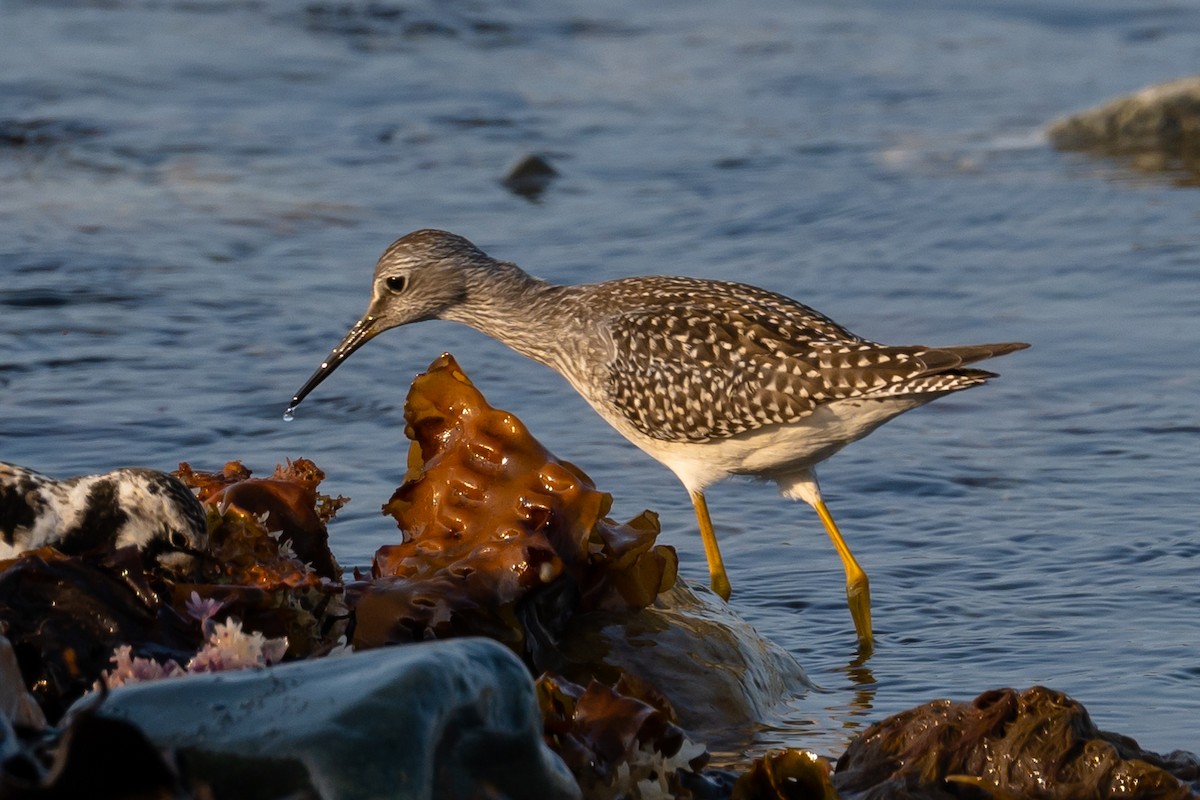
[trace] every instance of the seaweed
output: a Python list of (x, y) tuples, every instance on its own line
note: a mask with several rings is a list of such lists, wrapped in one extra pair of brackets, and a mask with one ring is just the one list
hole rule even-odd
[(656, 544), (657, 518), (648, 511), (621, 525), (608, 518), (613, 497), (597, 490), (590, 478), (575, 466), (552, 456), (513, 414), (489, 406), (448, 353), (414, 381), (406, 406), (407, 433), (412, 440), (406, 478), (383, 508), (403, 531), (403, 542), (379, 548), (374, 558), (370, 578), (348, 589), (356, 615), (352, 642), (359, 648), (459, 635), (487, 635), (504, 642), (542, 669), (553, 648), (545, 647), (574, 615), (594, 610), (634, 610), (643, 608), (676, 582), (677, 556), (672, 548)]

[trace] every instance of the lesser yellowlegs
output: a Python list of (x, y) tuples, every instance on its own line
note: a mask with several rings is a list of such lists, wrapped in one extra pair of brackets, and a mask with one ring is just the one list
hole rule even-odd
[(727, 600), (731, 590), (704, 499), (705, 488), (733, 474), (775, 480), (784, 496), (805, 501), (815, 508), (838, 552), (846, 571), (848, 603), (860, 642), (868, 648), (872, 640), (868, 577), (851, 554), (821, 496), (813, 466), (898, 414), (949, 393), (981, 384), (996, 375), (964, 365), (1028, 347), (1022, 343), (938, 347), (881, 345), (856, 336), (818, 312), (784, 296), (744, 284), (679, 277), (634, 277), (594, 284), (563, 286), (536, 279), (511, 263), (494, 260), (461, 236), (437, 230), (418, 230), (395, 241), (377, 262), (371, 302), (366, 312), (293, 398), (288, 413), (360, 346), (384, 330), (436, 317), (467, 324), (560, 373), (616, 431), (673, 471), (688, 490), (697, 515), (714, 591)]

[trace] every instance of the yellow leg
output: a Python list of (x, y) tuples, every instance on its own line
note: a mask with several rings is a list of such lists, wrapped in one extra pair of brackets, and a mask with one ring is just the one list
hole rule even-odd
[(873, 637), (870, 610), (870, 597), (868, 577), (858, 564), (843, 538), (823, 500), (817, 498), (813, 504), (841, 558), (847, 576), (846, 589), (849, 608), (854, 622), (860, 646), (868, 650), (873, 647)]
[(690, 495), (698, 520), (710, 573), (710, 583), (712, 590), (727, 602), (731, 594), (731, 586), (722, 560), (704, 496), (702, 492), (689, 490)]

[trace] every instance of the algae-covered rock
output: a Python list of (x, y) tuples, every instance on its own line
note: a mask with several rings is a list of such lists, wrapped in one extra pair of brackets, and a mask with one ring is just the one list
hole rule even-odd
[(309, 460), (301, 458), (278, 467), (268, 479), (257, 479), (239, 461), (228, 462), (220, 472), (203, 472), (183, 462), (175, 475), (196, 492), (209, 513), (209, 556), (191, 576), (172, 585), (171, 603), (181, 609), (193, 594), (223, 605), (224, 613), (236, 617), (247, 629), (288, 640), (288, 657), (294, 659), (324, 653), (344, 632), (346, 616), (340, 570), (328, 546), (327, 523), (347, 499), (320, 494), (316, 489), (325, 475)]
[(873, 725), (855, 739), (838, 761), (834, 782), (842, 797), (883, 798), (1023, 797), (1068, 800), (1112, 797), (1181, 800), (1197, 797), (1200, 764), (1193, 755), (1178, 752), (1165, 757), (1142, 750), (1132, 739), (1098, 730), (1081, 704), (1058, 691), (1036, 686), (1021, 693), (1009, 688), (987, 692), (968, 703), (938, 700), (901, 713)]
[(215, 799), (294, 796), (327, 800), (390, 797), (423, 800), (490, 797), (534, 800), (579, 797), (578, 788), (560, 760), (545, 747), (533, 682), (523, 664), (505, 647), (485, 639), (464, 639), (315, 659), (261, 670), (199, 675), (114, 689), (96, 713), (137, 724), (158, 747), (173, 748), (185, 774), (210, 786)]
[(1127, 157), (1132, 165), (1141, 170), (1182, 172), (1190, 175), (1189, 182), (1200, 179), (1200, 75), (1151, 86), (1096, 107), (1052, 122), (1047, 131), (1053, 144), (1062, 150), (1083, 151), (1099, 155)]
[[(344, 630), (345, 615), (339, 571), (328, 549), (325, 522), (341, 502), (315, 493), (322, 473), (303, 458), (277, 470), (270, 480), (251, 482), (248, 471), (235, 463), (219, 474), (194, 472), (184, 464), (178, 478), (148, 470), (128, 469), (58, 483), (25, 468), (3, 465), (0, 515), (17, 542), (53, 542), (0, 561), (0, 632), (7, 636), (20, 667), (20, 685), (30, 690), (47, 717), (56, 722), (66, 707), (94, 685), (112, 664), (130, 676), (170, 675), (194, 659), (208, 636), (186, 607), (194, 596), (222, 609), (221, 630), (249, 634), (232, 640), (286, 639), (290, 658), (306, 657), (333, 648)], [(293, 552), (292, 545), (305, 548), (332, 579)], [(208, 659), (208, 667), (238, 663), (237, 658)], [(63, 486), (89, 486), (88, 492), (62, 493)], [(203, 505), (188, 489), (193, 485), (205, 491)], [(44, 513), (31, 525), (27, 511), (35, 507)], [(284, 534), (274, 534), (267, 528), (273, 521)], [(164, 555), (187, 557), (163, 562)]]

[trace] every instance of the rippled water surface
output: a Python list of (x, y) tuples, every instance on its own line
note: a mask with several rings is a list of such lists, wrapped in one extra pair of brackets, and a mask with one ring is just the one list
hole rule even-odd
[[(1200, 222), (1197, 190), (1048, 149), (1039, 131), (1047, 120), (1195, 67), (1200, 13), (1194, 5), (1107, 0), (870, 2), (616, 3), (28, 1), (0, 5), (5, 44), (0, 55), (0, 457), (62, 476), (132, 464), (215, 468), (236, 457), (260, 473), (287, 457), (310, 456), (329, 474), (325, 488), (354, 498), (331, 531), (343, 565), (362, 564), (397, 532), (377, 512), (404, 472), (403, 400), (410, 377), (449, 349), (495, 405), (516, 411), (551, 450), (587, 469), (624, 517), (655, 508), (689, 578), (705, 579), (704, 560), (687, 496), (672, 475), (611, 432), (557, 376), (473, 332), (439, 321), (391, 333), (361, 350), (284, 424), (285, 402), (365, 308), (373, 260), (393, 238), (418, 227), (446, 227), (550, 280), (577, 282), (651, 272), (744, 279), (800, 298), (865, 336), (897, 344), (1029, 340), (1035, 348), (994, 362), (1003, 379), (901, 417), (823, 465), (825, 497), (872, 580), (878, 652), (859, 664), (837, 557), (811, 510), (757, 484), (724, 483), (708, 494), (742, 614), (797, 656), (823, 690), (800, 699), (754, 746), (788, 743), (834, 753), (865, 723), (935, 697), (969, 698), (990, 687), (1047, 684), (1083, 700), (1101, 726), (1134, 736), (1151, 749), (1200, 749), (1200, 586)], [(505, 189), (504, 172), (528, 153), (541, 153), (561, 174), (535, 203)]]

